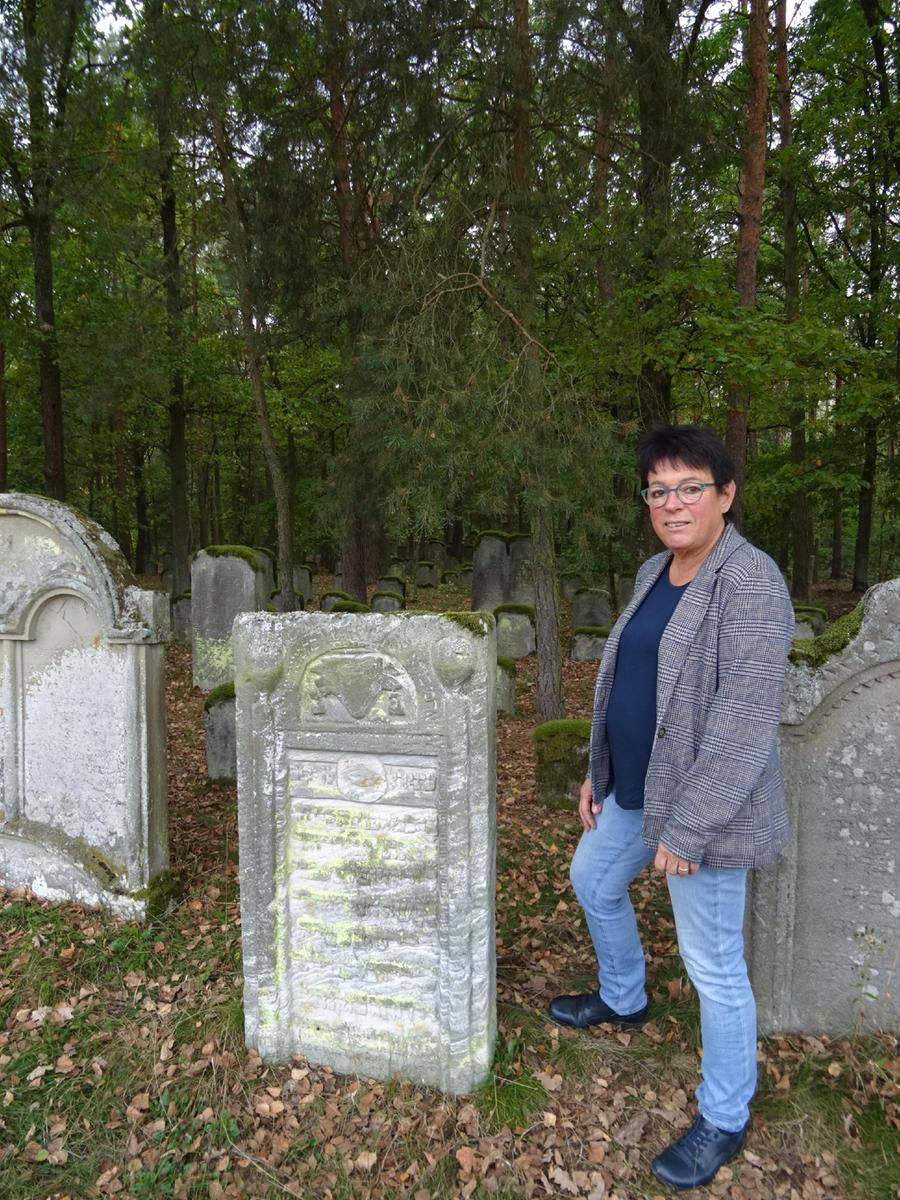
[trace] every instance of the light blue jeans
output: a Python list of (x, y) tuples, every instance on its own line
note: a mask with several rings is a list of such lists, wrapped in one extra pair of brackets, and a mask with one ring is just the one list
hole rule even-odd
[[(700, 1114), (720, 1129), (735, 1133), (749, 1121), (749, 1103), (757, 1086), (756, 1011), (743, 953), (743, 920), (747, 870), (703, 867), (693, 876), (666, 875), (681, 956), (700, 1001), (702, 1047), (702, 1081), (696, 1092)], [(597, 816), (597, 828), (584, 833), (571, 862), (571, 882), (585, 913), (598, 960), (601, 999), (621, 1016), (635, 1013), (647, 1003), (644, 954), (628, 889), (633, 879), (653, 860), (655, 853), (645, 846), (641, 837), (643, 811), (621, 809), (610, 795)]]

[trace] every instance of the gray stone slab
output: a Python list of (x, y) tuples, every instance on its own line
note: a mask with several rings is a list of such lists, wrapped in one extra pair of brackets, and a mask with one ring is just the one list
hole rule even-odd
[(304, 605), (308, 604), (312, 597), (313, 593), (313, 577), (309, 566), (303, 565), (295, 565), (293, 570), (294, 590), (297, 597), (301, 597)]
[(235, 616), (241, 612), (257, 611), (266, 608), (272, 590), (266, 565), (266, 556), (249, 547), (234, 547), (235, 553), (229, 553), (230, 547), (208, 547), (195, 554), (191, 567), (192, 619), (192, 661), (194, 686), (207, 691), (233, 678), (233, 663), (231, 631)]
[(510, 541), (508, 548), (508, 579), (506, 601), (526, 604), (533, 606), (535, 602), (535, 593), (532, 560), (532, 543), (530, 537), (516, 537)]
[(497, 667), (497, 683), (496, 700), (497, 712), (509, 716), (515, 716), (516, 700), (516, 672), (508, 669), (498, 662)]
[(370, 606), (373, 612), (384, 613), (401, 611), (404, 607), (404, 601), (402, 597), (395, 592), (386, 592), (384, 593), (377, 593), (373, 595)]
[(460, 588), (466, 590), (472, 590), (473, 572), (471, 567), (463, 567), (459, 572), (457, 581)]
[(578, 574), (570, 574), (566, 573), (561, 575), (559, 581), (560, 593), (563, 599), (569, 600), (573, 600), (577, 591), (585, 586), (585, 582), (582, 576)]
[(816, 635), (812, 624), (805, 620), (797, 619), (795, 623), (794, 640), (808, 640), (813, 639)]
[(472, 610), (493, 610), (507, 600), (509, 569), (509, 561), (506, 540), (489, 534), (481, 537), (476, 546), (472, 564)]
[(192, 600), (190, 593), (186, 593), (173, 601), (171, 608), (171, 619), (173, 640), (180, 645), (191, 645), (192, 637), (192, 624), (191, 620)]
[(630, 601), (634, 588), (634, 577), (629, 575), (617, 576), (615, 583), (616, 604), (620, 613)]
[(440, 581), (440, 568), (438, 564), (430, 561), (419, 561), (416, 565), (414, 580), (417, 586), (422, 587), (436, 587)]
[(607, 639), (602, 636), (576, 632), (573, 638), (569, 658), (574, 661), (599, 661), (603, 653)]
[(819, 667), (789, 665), (781, 733), (781, 756), (792, 821), (792, 843), (774, 865), (754, 873), (747, 920), (747, 958), (757, 998), (760, 1028), (765, 1032), (795, 1031), (839, 1035), (859, 1030), (900, 1028), (900, 984), (897, 957), (900, 929), (900, 894), (896, 866), (900, 834), (897, 781), (900, 776), (900, 579), (871, 588), (865, 597), (863, 625), (854, 640)]
[(398, 576), (392, 575), (386, 575), (380, 577), (377, 582), (376, 589), (379, 592), (395, 592), (402, 597), (405, 597), (406, 588), (405, 581)]
[(573, 628), (589, 626), (611, 628), (611, 613), (609, 599), (606, 593), (599, 589), (581, 589), (575, 593), (572, 603), (572, 624)]
[(515, 659), (522, 658), (534, 653), (536, 648), (535, 627), (532, 618), (525, 614), (500, 611), (496, 614), (498, 655)]
[(234, 781), (236, 777), (236, 751), (235, 698), (233, 694), (220, 698), (216, 702), (207, 705), (204, 712), (204, 722), (207, 760), (207, 776), (212, 781)]
[(495, 1036), (495, 968), (494, 923), (496, 639), (489, 614), (465, 614), (457, 620), (438, 615), (305, 613), (240, 615), (235, 624), (241, 901), (246, 1039), (269, 1062), (284, 1062), (295, 1052), (344, 1072), (387, 1078), (394, 1073), (455, 1093), (472, 1091), (489, 1073)]
[(169, 602), (165, 593), (140, 590), (115, 542), (103, 529), (54, 500), (21, 494), (0, 494), (0, 883), (8, 887), (24, 885), (41, 898), (99, 904), (128, 919), (143, 918), (149, 905), (144, 890), (168, 868), (165, 747), (164, 651), (169, 635)]

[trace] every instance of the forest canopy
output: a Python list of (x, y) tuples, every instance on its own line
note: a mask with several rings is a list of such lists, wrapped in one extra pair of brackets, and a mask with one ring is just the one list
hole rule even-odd
[(538, 573), (563, 562), (601, 577), (628, 571), (645, 541), (632, 454), (640, 431), (657, 419), (705, 422), (726, 436), (743, 480), (743, 529), (787, 571), (796, 598), (807, 598), (814, 579), (845, 579), (857, 590), (900, 571), (896, 452), (900, 358), (898, 247), (900, 124), (896, 14), (879, 0), (818, 0), (810, 5), (617, 0), (364, 2), (0, 0), (0, 489), (49, 493), (88, 513), (109, 529), (142, 574), (170, 554), (175, 592), (189, 587), (189, 554), (210, 542), (277, 546), (280, 563), (343, 560), (345, 588), (357, 597), (389, 548), (435, 536), (464, 547), (485, 527), (532, 533)]

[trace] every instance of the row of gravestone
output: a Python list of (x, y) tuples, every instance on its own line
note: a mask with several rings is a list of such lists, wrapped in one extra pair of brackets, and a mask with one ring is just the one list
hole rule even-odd
[[(254, 613), (239, 615), (233, 628), (237, 708), (241, 911), (246, 1039), (272, 1062), (299, 1052), (344, 1070), (379, 1076), (394, 1072), (453, 1091), (469, 1091), (489, 1070), (495, 1030), (494, 919), (496, 642), (488, 615)], [(163, 661), (168, 629), (164, 596), (136, 588), (123, 559), (106, 533), (52, 500), (5, 494), (0, 505), (0, 884), (28, 887), (39, 896), (104, 904), (124, 917), (142, 917), (168, 862)], [(791, 850), (754, 880), (748, 914), (748, 953), (763, 1029), (843, 1032), (854, 1026), (890, 1028), (897, 1025), (897, 783), (900, 747), (900, 580), (871, 589), (857, 620), (824, 634), (820, 666), (814, 650), (788, 672), (781, 747), (795, 825)]]

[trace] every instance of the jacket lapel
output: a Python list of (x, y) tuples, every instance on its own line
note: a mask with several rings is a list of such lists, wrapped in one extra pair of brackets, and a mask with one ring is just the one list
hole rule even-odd
[(745, 541), (732, 524), (728, 523), (718, 542), (701, 566), (680, 600), (664, 632), (659, 646), (657, 682), (657, 723), (662, 720), (687, 654), (708, 611), (716, 590), (719, 571), (730, 556)]

